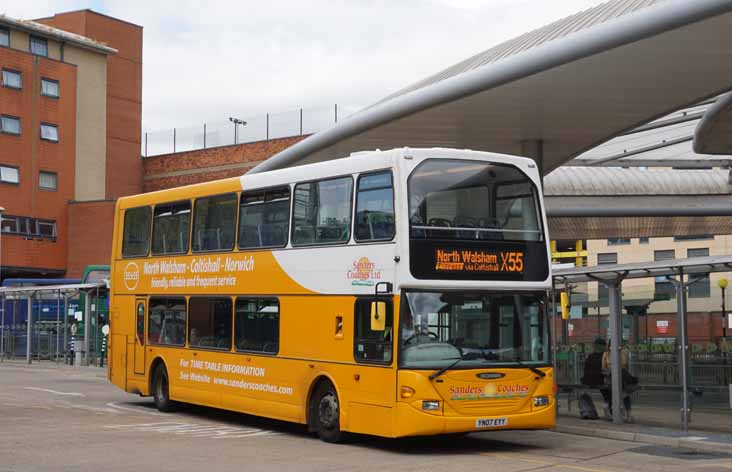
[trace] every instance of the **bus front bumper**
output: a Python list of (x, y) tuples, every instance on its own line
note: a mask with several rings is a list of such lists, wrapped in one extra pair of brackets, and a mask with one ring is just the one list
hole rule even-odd
[(554, 401), (549, 405), (535, 411), (520, 413), (500, 415), (466, 416), (446, 416), (420, 411), (407, 403), (397, 401), (395, 428), (397, 436), (412, 436), (505, 430), (524, 430), (547, 429), (555, 427), (556, 423), (556, 418)]

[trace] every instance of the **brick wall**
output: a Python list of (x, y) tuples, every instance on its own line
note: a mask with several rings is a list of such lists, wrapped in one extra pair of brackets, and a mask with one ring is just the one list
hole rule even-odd
[(115, 200), (110, 200), (91, 202), (71, 202), (68, 207), (69, 233), (67, 277), (81, 277), (86, 266), (96, 264), (109, 264), (111, 259), (111, 251)]
[(258, 163), (297, 143), (308, 136), (292, 137), (227, 146), (156, 156), (143, 159), (143, 191), (147, 192), (242, 175)]

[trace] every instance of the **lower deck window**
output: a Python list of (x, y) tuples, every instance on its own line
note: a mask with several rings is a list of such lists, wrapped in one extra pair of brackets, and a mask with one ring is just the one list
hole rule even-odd
[(235, 341), (236, 349), (240, 351), (260, 352), (270, 354), (276, 354), (279, 349), (279, 303), (277, 299), (238, 298), (236, 302), (235, 329)]
[(188, 326), (188, 342), (190, 347), (199, 347), (231, 350), (231, 342), (232, 300), (228, 298), (202, 298), (196, 297), (189, 300)]
[(179, 297), (173, 298), (151, 298), (149, 303), (148, 320), (148, 343), (155, 344), (182, 346), (185, 344), (186, 306), (185, 298)]

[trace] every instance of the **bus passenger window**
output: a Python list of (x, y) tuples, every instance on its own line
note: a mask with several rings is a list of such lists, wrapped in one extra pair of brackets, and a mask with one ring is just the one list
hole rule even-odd
[(195, 207), (193, 231), (193, 252), (228, 250), (233, 249), (235, 236), (237, 195), (232, 193), (210, 197), (200, 198), (195, 201)]
[(348, 242), (350, 238), (352, 192), (353, 182), (352, 177), (347, 177), (300, 184), (295, 187), (293, 215), (293, 232), (292, 239), (293, 245), (328, 244), (343, 242)]
[(191, 206), (189, 201), (184, 201), (175, 203), (156, 205), (154, 212), (152, 251), (153, 255), (184, 253), (188, 250), (190, 226), (190, 220)]
[(288, 187), (241, 193), (238, 248), (243, 249), (249, 248), (282, 247), (287, 245), (289, 226), (290, 198), (290, 191)]
[(124, 218), (124, 223), (122, 253), (123, 257), (142, 257), (147, 256), (149, 248), (151, 213), (150, 207), (140, 207), (126, 210)]
[(279, 302), (275, 299), (252, 299), (238, 298), (236, 302), (235, 327), (235, 347), (239, 351), (259, 352), (269, 354), (276, 354), (279, 350)]
[(365, 362), (390, 364), (392, 360), (393, 332), (393, 307), (391, 302), (386, 301), (386, 314), (384, 330), (372, 330), (371, 307), (371, 302), (376, 301), (372, 298), (363, 298), (356, 301), (354, 316), (355, 320), (354, 325), (355, 330), (354, 335), (354, 357), (357, 362)]
[(382, 172), (380, 173), (360, 176), (358, 182), (356, 210), (355, 239), (360, 242), (367, 241), (390, 240), (394, 237), (395, 231), (394, 204), (394, 195), (391, 172)]
[(198, 347), (231, 350), (231, 329), (232, 301), (229, 297), (213, 298), (204, 298), (197, 297), (189, 299), (188, 324), (188, 342), (190, 347)]
[(148, 342), (152, 344), (179, 346), (183, 346), (185, 342), (186, 312), (186, 302), (184, 297), (166, 298), (151, 297), (149, 302), (148, 321)]

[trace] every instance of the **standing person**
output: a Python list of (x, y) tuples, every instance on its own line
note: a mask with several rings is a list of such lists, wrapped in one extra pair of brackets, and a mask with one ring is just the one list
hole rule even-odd
[(70, 365), (74, 365), (75, 359), (75, 341), (76, 335), (78, 328), (76, 320), (74, 320), (71, 325), (70, 330), (71, 334), (69, 342), (69, 349), (70, 353), (69, 362)]
[[(625, 389), (629, 385), (637, 385), (638, 379), (630, 374), (629, 369), (629, 356), (627, 350), (621, 347), (620, 353), (621, 367), (621, 387), (623, 398), (623, 405), (626, 415), (630, 418), (631, 403), (630, 393)], [(611, 342), (608, 342), (607, 349), (603, 355), (602, 362), (603, 370), (608, 373), (608, 378), (611, 379), (610, 374), (612, 365), (611, 346)], [(605, 410), (606, 416), (612, 415), (612, 392), (611, 388), (600, 389), (605, 401)], [(609, 384), (612, 385), (610, 380)]]

